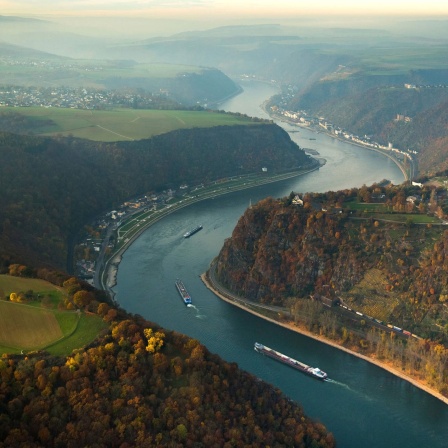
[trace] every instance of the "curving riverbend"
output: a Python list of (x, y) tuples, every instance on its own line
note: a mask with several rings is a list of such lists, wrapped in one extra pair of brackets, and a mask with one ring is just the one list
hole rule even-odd
[[(448, 439), (448, 406), (406, 382), (375, 366), (348, 354), (254, 316), (219, 299), (205, 287), (199, 276), (206, 271), (212, 259), (218, 254), (225, 238), (229, 237), (237, 221), (248, 205), (267, 196), (280, 197), (296, 192), (335, 190), (372, 183), (387, 178), (398, 184), (404, 179), (401, 172), (393, 162), (381, 155), (302, 129), (290, 136), (303, 147), (317, 150), (327, 163), (318, 171), (280, 182), (234, 193), (195, 204), (171, 214), (148, 229), (125, 252), (119, 267), (115, 291), (118, 302), (128, 311), (140, 314), (164, 327), (184, 333), (201, 341), (212, 351), (229, 361), (236, 361), (240, 367), (281, 388), (289, 397), (302, 404), (307, 414), (325, 424), (334, 433), (340, 447), (445, 447)], [(252, 348), (255, 340), (327, 372), (334, 382), (322, 383), (257, 354)], [(243, 84), (244, 93), (226, 102), (221, 108), (264, 117), (258, 105), (273, 93), (273, 86)], [(173, 285), (177, 277), (181, 277), (192, 296), (194, 307), (186, 308)], [(182, 238), (183, 232), (202, 223), (203, 230), (189, 239)]]

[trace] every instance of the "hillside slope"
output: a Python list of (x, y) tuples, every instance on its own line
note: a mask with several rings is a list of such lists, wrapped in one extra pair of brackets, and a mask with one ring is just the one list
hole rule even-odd
[(270, 124), (255, 124), (250, 126), (221, 127), (201, 129), (180, 130), (157, 136), (151, 139), (131, 142), (100, 143), (70, 138), (53, 139), (15, 135), (6, 133), (0, 134), (0, 185), (2, 193), (0, 197), (0, 259), (7, 264), (13, 260), (23, 263), (37, 264), (46, 263), (54, 267), (65, 268), (70, 237), (94, 216), (138, 194), (170, 188), (176, 189), (183, 183), (196, 184), (229, 176), (261, 171), (261, 167), (268, 167), (270, 171), (285, 170), (309, 164), (311, 159), (291, 141), (287, 133), (277, 126)]
[[(354, 303), (354, 308), (361, 307), (366, 297), (376, 297), (378, 301), (393, 292), (387, 308), (377, 307), (378, 315), (372, 315), (429, 336), (433, 330), (430, 323), (424, 319), (430, 309), (436, 315), (444, 310), (446, 275), (444, 271), (448, 234), (443, 227), (428, 225), (426, 214), (430, 195), (436, 201), (436, 197), (428, 191), (421, 196), (414, 187), (401, 186), (388, 189), (374, 187), (322, 194), (308, 194), (303, 198), (304, 206), (293, 205), (291, 197), (278, 200), (266, 199), (248, 209), (235, 227), (232, 236), (224, 244), (216, 262), (216, 275), (220, 282), (233, 292), (252, 301), (289, 308), (314, 294), (339, 297)], [(355, 290), (371, 272), (379, 272), (381, 282), (364, 295)], [(421, 198), (415, 205), (405, 200), (410, 194)], [(385, 195), (381, 202), (372, 205), (372, 197)], [(442, 331), (437, 337), (446, 338)]]
[[(370, 136), (372, 140), (386, 146), (391, 142), (396, 149), (416, 151), (414, 157), (417, 161), (420, 174), (432, 174), (447, 168), (448, 144), (448, 87), (444, 84), (423, 85), (417, 88), (405, 88), (403, 84), (419, 78), (415, 72), (413, 76), (389, 77), (364, 77), (342, 81), (328, 81), (315, 83), (308, 91), (300, 95), (296, 95), (288, 101), (286, 108), (290, 110), (306, 110), (314, 116), (323, 117), (334, 126), (359, 136)], [(441, 77), (446, 76), (446, 72), (434, 70), (427, 73), (424, 81), (438, 82)], [(373, 83), (382, 83), (379, 87)]]
[[(0, 436), (0, 446), (17, 447), (76, 447), (80, 446), (111, 447), (151, 447), (158, 446), (207, 448), (228, 446), (243, 447), (271, 446), (275, 447), (286, 446), (331, 448), (335, 446), (334, 439), (324, 426), (307, 418), (299, 406), (270, 385), (239, 369), (235, 363), (228, 363), (211, 353), (196, 340), (162, 328), (137, 316), (132, 316), (103, 302), (99, 304), (100, 293), (87, 292), (73, 277), (60, 284), (74, 303), (89, 312), (87, 318), (95, 314), (106, 322), (101, 336), (87, 346), (75, 350), (67, 356), (51, 356), (44, 352), (32, 352), (25, 355), (3, 355), (0, 361)], [(48, 270), (42, 270), (44, 275), (48, 275)]]
[(231, 237), (224, 244), (208, 275), (222, 285), (219, 289), (227, 298), (232, 292), (231, 303), (235, 300), (242, 306), (289, 327), (324, 337), (336, 344), (362, 354), (386, 366), (391, 366), (445, 397), (448, 397), (448, 314), (445, 303), (447, 299), (448, 230), (429, 217), (445, 193), (425, 186), (421, 191), (408, 185), (386, 189), (375, 186), (323, 194), (308, 194), (303, 197), (303, 205), (294, 203), (295, 195), (280, 200), (266, 199), (248, 209), (238, 222)]

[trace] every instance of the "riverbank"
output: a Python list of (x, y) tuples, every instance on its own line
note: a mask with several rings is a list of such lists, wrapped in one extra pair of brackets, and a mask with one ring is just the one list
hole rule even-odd
[(404, 177), (405, 181), (409, 180), (409, 176), (405, 168), (402, 163), (393, 156), (382, 150), (373, 147), (369, 145), (363, 145), (362, 143), (351, 141), (347, 141), (347, 139), (341, 137), (323, 128), (316, 129), (316, 128), (305, 125), (295, 121), (291, 121), (287, 119), (283, 116), (276, 115), (269, 112), (266, 107), (267, 103), (266, 101), (262, 106), (263, 110), (270, 116), (273, 121), (282, 122), (292, 126), (298, 127), (316, 133), (320, 133), (324, 134), (333, 139), (359, 147), (364, 149), (371, 150), (380, 154), (388, 158), (399, 168), (402, 173)]
[(138, 227), (138, 231), (127, 237), (123, 245), (109, 256), (99, 274), (99, 284), (95, 286), (106, 291), (115, 303), (115, 293), (112, 288), (116, 286), (118, 270), (123, 254), (129, 247), (140, 235), (154, 224), (165, 217), (178, 210), (204, 200), (259, 186), (282, 181), (307, 174), (318, 169), (326, 163), (325, 159), (321, 158), (315, 158), (316, 162), (312, 167), (303, 170), (293, 171), (270, 177), (263, 178), (250, 182), (246, 182), (236, 187), (229, 188), (225, 182), (221, 183), (219, 187), (203, 197), (196, 197), (188, 201), (181, 202), (169, 207), (165, 207), (162, 213), (144, 223), (139, 222)]
[(228, 303), (263, 319), (290, 330), (328, 345), (357, 357), (371, 363), (408, 382), (418, 388), (433, 396), (448, 405), (448, 398), (428, 386), (423, 382), (408, 375), (402, 372), (393, 366), (357, 352), (342, 346), (333, 340), (327, 338), (313, 333), (302, 327), (300, 327), (291, 322), (279, 322), (244, 306), (242, 303), (231, 300), (216, 290), (208, 279), (207, 273), (202, 273), (201, 279), (206, 287), (219, 298)]

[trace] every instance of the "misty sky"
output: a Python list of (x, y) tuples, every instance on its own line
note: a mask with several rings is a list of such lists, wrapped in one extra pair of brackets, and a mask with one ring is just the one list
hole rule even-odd
[(30, 16), (53, 15), (87, 15), (104, 16), (108, 15), (133, 16), (157, 16), (176, 19), (187, 19), (207, 15), (211, 17), (223, 16), (240, 18), (247, 17), (281, 17), (300, 16), (312, 14), (359, 15), (376, 14), (410, 15), (429, 16), (448, 15), (448, 0), (377, 0), (373, 1), (351, 0), (321, 0), (317, 1), (307, 0), (0, 0), (0, 15), (26, 15)]

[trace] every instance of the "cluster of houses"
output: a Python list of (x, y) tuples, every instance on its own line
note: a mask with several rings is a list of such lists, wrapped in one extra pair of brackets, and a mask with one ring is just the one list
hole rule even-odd
[(140, 108), (145, 107), (150, 108), (155, 100), (155, 96), (151, 94), (136, 93), (132, 92), (127, 93), (108, 90), (103, 90), (84, 88), (52, 87), (33, 87), (7, 86), (5, 87), (0, 87), (0, 106), (19, 107), (29, 107), (33, 106), (44, 107), (54, 107), (84, 109), (103, 109), (107, 107), (116, 107), (118, 106), (133, 107), (137, 102)]
[[(409, 149), (405, 151), (393, 147), (393, 144), (389, 142), (387, 146), (373, 141), (368, 136), (360, 137), (341, 128), (334, 126), (331, 122), (326, 121), (324, 117), (314, 118), (308, 115), (306, 111), (294, 111), (284, 110), (277, 106), (272, 106), (271, 111), (275, 114), (286, 118), (287, 120), (302, 126), (318, 126), (322, 128), (326, 131), (336, 136), (373, 149), (378, 149), (395, 153), (395, 156), (402, 159), (406, 158), (412, 162), (413, 160), (413, 155), (417, 154), (417, 151)], [(403, 116), (403, 121), (409, 121), (412, 119)], [(397, 115), (397, 117), (401, 117), (401, 115)]]
[(81, 278), (91, 281), (94, 277), (96, 260), (100, 252), (106, 238), (109, 238), (108, 245), (111, 250), (115, 243), (115, 238), (112, 231), (118, 229), (128, 217), (135, 213), (145, 210), (154, 209), (165, 206), (176, 194), (175, 190), (169, 189), (158, 194), (148, 194), (125, 202), (115, 209), (109, 211), (98, 217), (88, 226), (86, 226), (86, 231), (79, 240), (77, 252), (83, 254), (75, 262), (75, 274)]
[[(283, 96), (277, 105), (271, 107), (271, 113), (284, 117), (289, 121), (296, 123), (302, 126), (319, 126), (331, 133), (337, 136), (365, 146), (386, 151), (391, 151), (399, 158), (406, 158), (412, 162), (413, 156), (418, 152), (412, 149), (402, 150), (393, 147), (392, 143), (384, 145), (372, 141), (368, 136), (360, 137), (335, 126), (331, 123), (326, 121), (324, 117), (312, 117), (305, 110), (293, 111), (287, 110), (282, 108), (287, 104), (288, 100), (294, 93), (294, 88), (290, 87)], [(426, 85), (404, 84), (405, 89), (434, 89), (447, 88), (447, 84), (431, 85)], [(407, 123), (411, 122), (413, 118), (397, 112), (395, 121), (401, 121)]]

